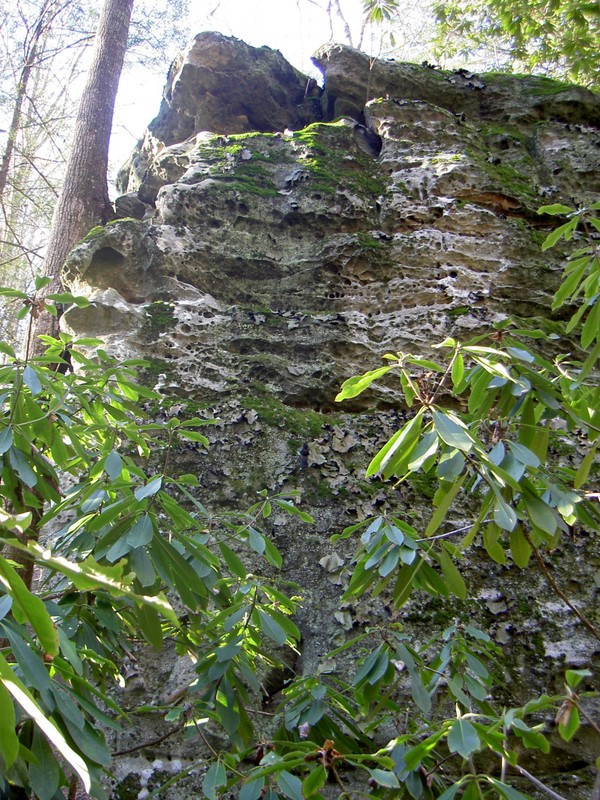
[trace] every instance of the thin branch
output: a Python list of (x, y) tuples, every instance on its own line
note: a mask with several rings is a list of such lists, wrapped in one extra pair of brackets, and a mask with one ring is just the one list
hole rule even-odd
[(527, 778), (530, 782), (554, 800), (567, 800), (565, 797), (559, 794), (538, 779), (522, 767), (516, 764), (511, 764), (510, 766), (520, 773), (523, 777)]
[(593, 634), (594, 637), (600, 640), (600, 632), (595, 627), (572, 603), (560, 588), (554, 579), (549, 570), (539, 551), (533, 542), (528, 532), (523, 528), (524, 536), (530, 545), (542, 572), (555, 592), (575, 614), (589, 631)]
[(154, 746), (162, 742), (179, 731), (183, 729), (183, 722), (165, 734), (152, 740), (147, 741), (137, 745), (118, 751), (112, 753), (113, 758), (133, 753), (145, 748)]

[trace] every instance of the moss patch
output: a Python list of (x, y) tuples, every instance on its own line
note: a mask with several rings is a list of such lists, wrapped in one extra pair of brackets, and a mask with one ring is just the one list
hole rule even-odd
[(143, 333), (144, 337), (152, 341), (161, 333), (174, 327), (176, 322), (173, 304), (161, 301), (157, 301), (145, 307), (144, 312), (145, 321), (144, 319)]
[(321, 432), (325, 422), (331, 423), (329, 416), (326, 421), (324, 416), (319, 413), (309, 409), (305, 410), (291, 408), (272, 396), (263, 397), (246, 397), (242, 401), (246, 406), (255, 410), (259, 416), (260, 420), (272, 426), (285, 428), (290, 434), (299, 436), (304, 439), (317, 437)]
[(341, 186), (347, 187), (358, 193), (371, 195), (376, 197), (385, 193), (387, 188), (385, 181), (374, 166), (373, 158), (354, 147), (352, 156), (348, 159), (348, 142), (349, 134), (348, 127), (342, 123), (315, 123), (294, 133), (293, 141), (299, 145), (303, 145), (305, 150), (298, 160), (310, 173), (313, 180), (311, 189), (328, 193), (334, 192)]
[(142, 225), (146, 225), (142, 221), (132, 217), (124, 217), (109, 221), (106, 225), (99, 225), (95, 226), (82, 238), (81, 243), (90, 242), (106, 233), (108, 229), (117, 225), (131, 228), (132, 230), (137, 230)]
[(383, 243), (380, 239), (376, 238), (371, 234), (367, 232), (359, 232), (357, 235), (357, 239), (360, 246), (364, 249), (379, 249), (383, 247)]

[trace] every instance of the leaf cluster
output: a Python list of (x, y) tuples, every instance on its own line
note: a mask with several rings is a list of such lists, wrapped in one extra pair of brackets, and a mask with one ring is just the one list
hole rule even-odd
[(600, 31), (600, 10), (596, 2), (578, 2), (574, 0), (503, 0), (459, 2), (455, 0), (442, 0), (434, 5), (438, 25), (437, 46), (438, 54), (472, 56), (482, 49), (493, 48), (503, 55), (507, 71), (517, 69), (554, 74), (573, 82), (597, 88), (599, 71), (598, 42)]
[[(160, 397), (134, 380), (139, 361), (116, 362), (101, 349), (101, 341), (60, 335), (60, 339), (45, 338), (46, 354), (35, 361), (21, 361), (7, 344), (1, 347), (7, 361), (0, 369), (0, 542), (4, 548), (0, 563), (0, 703), (3, 715), (0, 749), (3, 790), (17, 785), (45, 800), (59, 795), (71, 769), (94, 797), (106, 797), (99, 778), (113, 758), (101, 729), (116, 729), (128, 716), (113, 698), (114, 689), (123, 683), (120, 663), (142, 639), (159, 651), (167, 639), (197, 664), (190, 696), (167, 703), (164, 716), (190, 735), (202, 736), (202, 726), (211, 723), (223, 727), (236, 747), (243, 748), (255, 737), (255, 727), (247, 712), (250, 696), (261, 694), (259, 672), (280, 666), (284, 651), (293, 651), (301, 635), (291, 617), (298, 603), (277, 587), (278, 580), (249, 571), (249, 563), (277, 572), (283, 558), (263, 528), (273, 509), (311, 522), (310, 516), (296, 507), (293, 492), (269, 496), (264, 491), (246, 512), (214, 517), (198, 499), (198, 477), (173, 471), (178, 447), (206, 448), (209, 440), (200, 430), (214, 421), (199, 418), (156, 421), (149, 411), (159, 405)], [(22, 302), (26, 314), (38, 309), (35, 297), (5, 289), (0, 290)], [(33, 592), (32, 567), (42, 574), (41, 588)], [(85, 302), (63, 294), (53, 302)]]

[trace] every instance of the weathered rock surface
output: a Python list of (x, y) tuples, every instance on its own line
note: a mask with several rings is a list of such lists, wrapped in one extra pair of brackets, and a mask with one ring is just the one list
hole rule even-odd
[[(539, 78), (452, 73), (393, 62), (374, 62), (351, 48), (327, 46), (315, 57), (325, 74), (323, 97), (306, 105), (306, 80), (267, 48), (257, 50), (216, 34), (201, 34), (171, 69), (162, 109), (123, 176), (132, 216), (96, 230), (71, 254), (63, 277), (70, 290), (94, 300), (92, 308), (69, 310), (64, 319), (78, 335), (102, 336), (109, 350), (124, 357), (143, 356), (152, 362), (144, 377), (175, 402), (174, 412), (215, 414), (222, 421), (211, 430), (212, 453), (193, 448), (179, 454), (182, 471), (200, 474), (204, 504), (239, 508), (260, 489), (299, 488), (304, 506), (318, 520), (312, 529), (275, 517), (272, 532), (287, 557), (283, 575), (305, 588), (301, 672), (350, 668), (341, 655), (333, 665), (326, 654), (354, 628), (387, 622), (387, 611), (377, 601), (341, 608), (339, 597), (354, 543), (328, 544), (329, 535), (377, 510), (394, 509), (417, 525), (427, 515), (427, 482), (392, 489), (364, 482), (364, 468), (384, 435), (403, 417), (392, 386), (351, 406), (337, 407), (333, 399), (344, 378), (376, 366), (384, 353), (401, 349), (422, 353), (449, 334), (464, 339), (509, 314), (550, 329), (549, 299), (559, 277), (560, 253), (539, 251), (551, 221), (535, 214), (540, 204), (558, 201), (572, 205), (596, 199), (600, 174), (600, 98), (584, 90)], [(483, 575), (475, 560), (468, 571), (480, 591), (476, 607), (465, 611), (458, 603), (417, 604), (403, 614), (405, 627), (424, 639), (454, 616), (475, 613), (509, 653), (507, 702), (522, 702), (537, 691), (555, 691), (565, 667), (589, 667), (599, 649), (533, 569), (526, 580), (516, 566), (491, 565), (487, 558)], [(553, 568), (570, 586), (582, 608), (592, 608), (596, 557), (591, 535), (582, 532), (553, 556)], [(572, 800), (588, 798), (593, 745), (586, 739), (562, 747), (544, 767), (548, 782)], [(198, 754), (171, 739), (121, 763), (120, 776), (151, 768), (153, 759), (178, 758), (184, 767)], [(156, 703), (179, 685), (181, 668), (162, 659), (160, 675), (149, 682)], [(119, 745), (158, 737), (140, 724)], [(240, 83), (240, 92), (221, 90)]]
[[(315, 82), (295, 70), (280, 53), (267, 47), (253, 48), (238, 40), (212, 32), (197, 35), (191, 45), (176, 58), (170, 68), (159, 114), (149, 125), (146, 134), (121, 172), (119, 178), (120, 187), (124, 192), (138, 189), (149, 167), (163, 183), (171, 183), (182, 173), (178, 171), (185, 162), (190, 138), (203, 131), (242, 133), (254, 131), (273, 131), (301, 127), (320, 118), (319, 90)], [(142, 201), (153, 195), (145, 181)], [(159, 164), (153, 163), (160, 154)]]

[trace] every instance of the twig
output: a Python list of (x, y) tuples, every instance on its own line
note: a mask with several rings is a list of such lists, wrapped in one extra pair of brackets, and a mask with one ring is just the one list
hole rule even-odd
[(576, 704), (579, 712), (584, 718), (596, 733), (600, 736), (600, 728), (581, 706), (579, 702)]
[(510, 764), (513, 768), (526, 778), (538, 788), (554, 800), (568, 800), (546, 785), (522, 767), (516, 764)]
[(218, 759), (219, 755), (204, 735), (201, 729), (196, 720), (194, 720), (194, 724), (199, 735), (208, 749), (209, 749), (213, 756)]
[(71, 779), (69, 784), (68, 795), (68, 800), (76, 800), (77, 794), (78, 781), (77, 776), (73, 775)]
[(550, 572), (539, 551), (533, 542), (528, 532), (523, 528), (524, 536), (530, 545), (542, 572), (545, 576), (551, 586), (554, 590), (581, 621), (588, 630), (593, 634), (596, 639), (600, 640), (600, 633), (595, 627), (572, 603), (557, 584)]
[(130, 753), (138, 751), (147, 747), (151, 747), (160, 743), (179, 731), (183, 729), (183, 724), (180, 724), (165, 734), (152, 740), (147, 741), (137, 745), (118, 751), (112, 753), (113, 758), (129, 754)]

